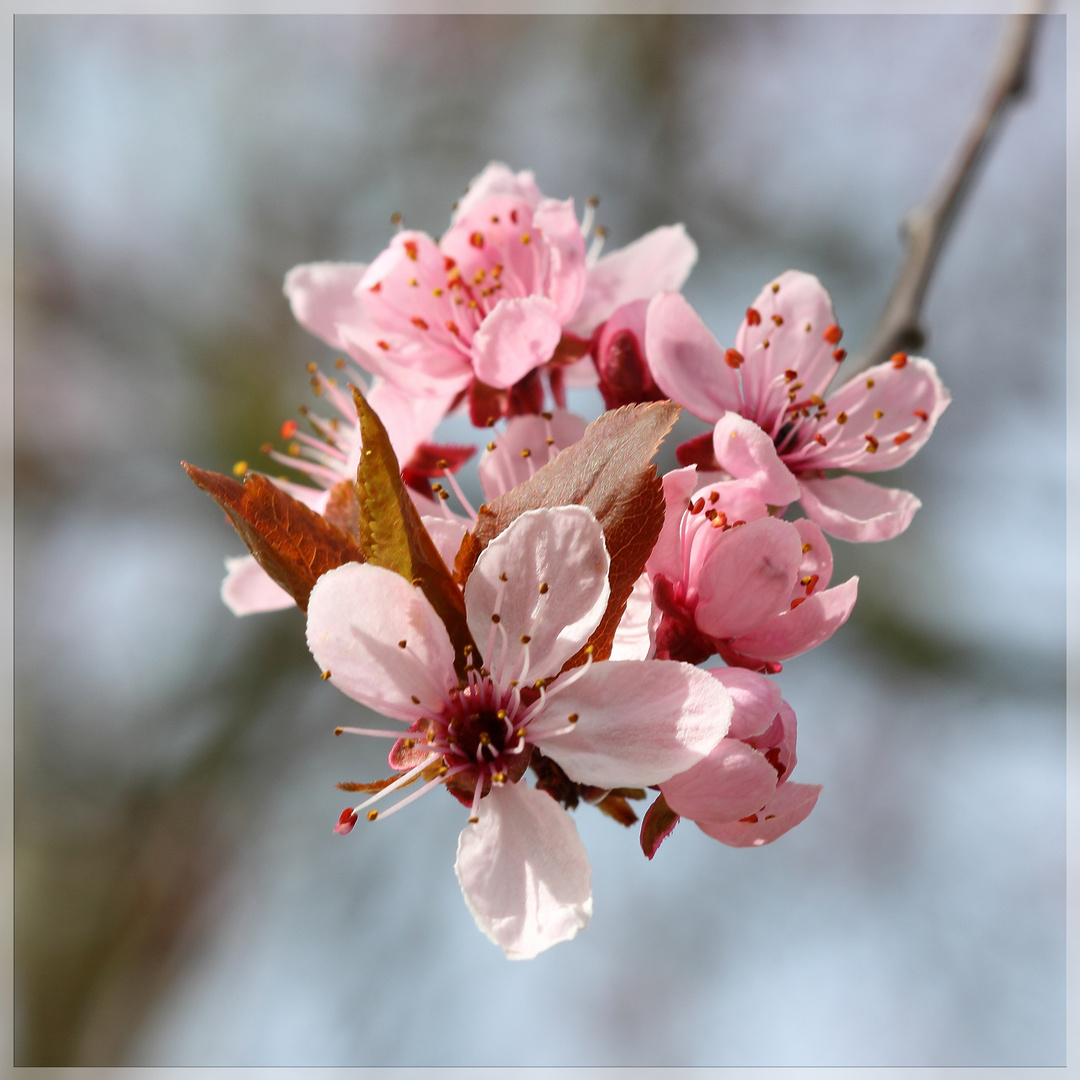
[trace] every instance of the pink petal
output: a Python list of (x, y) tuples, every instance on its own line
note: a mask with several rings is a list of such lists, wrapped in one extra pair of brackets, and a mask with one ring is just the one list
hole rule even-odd
[(771, 842), (804, 820), (812, 810), (822, 789), (821, 785), (809, 785), (790, 783), (781, 783), (770, 801), (761, 811), (749, 816), (757, 820), (737, 822), (719, 825), (699, 825), (706, 834), (728, 845), (737, 847), (760, 846)]
[(550, 359), (561, 337), (562, 329), (551, 301), (542, 296), (529, 296), (524, 298), (500, 300), (482, 323), (473, 340), (472, 353), (476, 377), (490, 386), (508, 388), (535, 368)]
[(572, 818), (552, 797), (543, 792), (520, 783), (494, 787), (480, 802), (477, 823), (468, 825), (460, 834), (455, 869), (466, 903), (480, 929), (512, 959), (529, 959), (559, 942), (571, 939), (587, 924), (592, 912), (589, 863)]
[(772, 440), (757, 424), (740, 416), (734, 412), (727, 412), (717, 421), (713, 435), (714, 452), (720, 465), (735, 477), (753, 481), (765, 502), (775, 506), (785, 506), (798, 499), (799, 483), (778, 456)]
[(915, 495), (901, 489), (884, 488), (855, 476), (842, 476), (832, 479), (803, 479), (800, 483), (800, 501), (806, 514), (833, 536), (852, 542), (868, 542), (892, 539), (907, 528), (921, 503)]
[(251, 555), (226, 558), (227, 576), (222, 580), (221, 593), (223, 602), (237, 616), (281, 610), (295, 606), (295, 602), (291, 595), (274, 582)]
[(777, 787), (777, 772), (762, 754), (736, 739), (725, 738), (699, 764), (659, 785), (671, 810), (700, 824), (716, 825), (734, 822), (759, 810), (766, 805)]
[(420, 444), (426, 441), (450, 408), (454, 395), (446, 393), (439, 396), (423, 396), (382, 379), (376, 379), (366, 396), (369, 404), (383, 422), (400, 465), (405, 466)]
[(790, 523), (767, 517), (724, 531), (703, 528), (698, 535), (711, 541), (711, 549), (702, 561), (700, 571), (695, 577), (698, 601), (694, 614), (697, 627), (715, 639), (732, 638), (751, 631), (783, 610), (795, 580), (801, 556), (801, 542), (797, 531)]
[(524, 682), (556, 674), (567, 660), (585, 645), (605, 612), (609, 593), (608, 577), (609, 561), (601, 528), (587, 507), (571, 506), (554, 509), (541, 509), (525, 512), (483, 550), (464, 588), (469, 628), (487, 666), (501, 685), (514, 678)]
[(682, 519), (697, 482), (697, 471), (694, 465), (666, 473), (661, 480), (665, 499), (665, 515), (663, 527), (646, 564), (646, 569), (652, 578), (661, 575), (672, 581), (680, 581), (683, 576)]
[(949, 392), (942, 384), (933, 365), (928, 360), (897, 354), (896, 363), (886, 361), (853, 378), (828, 398), (827, 417), (814, 428), (826, 442), (825, 448), (812, 441), (806, 441), (790, 459), (794, 469), (846, 468), (858, 471), (880, 471), (897, 467), (907, 461), (924, 445), (951, 399)]
[(777, 716), (782, 702), (780, 688), (774, 681), (762, 675), (744, 668), (726, 667), (709, 669), (709, 674), (723, 684), (732, 697), (734, 710), (728, 737), (745, 741), (768, 730)]
[(535, 181), (534, 172), (527, 170), (515, 173), (502, 162), (492, 162), (468, 184), (466, 192), (458, 202), (451, 221), (456, 224), (462, 217), (476, 209), (483, 201), (493, 196), (506, 195), (523, 200), (535, 209), (543, 197)]
[(827, 640), (848, 618), (856, 600), (858, 577), (853, 577), (842, 584), (812, 595), (796, 607), (781, 614), (747, 633), (732, 640), (731, 647), (743, 656), (769, 661), (781, 661), (804, 652)]
[(528, 739), (556, 761), (574, 781), (603, 788), (657, 784), (689, 768), (709, 753), (727, 732), (733, 708), (730, 696), (719, 682), (693, 666), (681, 662), (632, 660), (595, 662), (584, 673), (568, 672), (547, 688), (547, 698), (528, 727)]
[(380, 713), (411, 723), (427, 712), (440, 710), (450, 689), (458, 682), (453, 666), (454, 652), (445, 628), (422, 591), (394, 572), (367, 564), (349, 563), (323, 574), (310, 594), (307, 616), (307, 646), (324, 672), (329, 670), (331, 682), (349, 696)]
[(367, 270), (366, 264), (322, 262), (295, 266), (286, 274), (283, 290), (290, 303), (295, 318), (307, 330), (334, 348), (348, 352), (350, 348), (338, 329), (341, 324), (350, 325), (366, 322), (367, 318), (362, 304), (355, 294), (355, 288)]
[(635, 583), (625, 609), (624, 614), (617, 627), (608, 660), (645, 660), (652, 657), (655, 647), (655, 635), (661, 612), (653, 606), (652, 587), (648, 574), (642, 574)]
[(678, 293), (662, 293), (651, 301), (647, 312), (645, 341), (646, 357), (656, 383), (670, 399), (683, 405), (695, 415), (709, 422), (715, 422), (727, 411), (738, 412), (742, 403), (738, 371), (726, 362), (724, 351), (686, 300)]
[(584, 419), (565, 410), (558, 409), (549, 414), (516, 416), (508, 421), (505, 431), (493, 438), (494, 448), (485, 452), (478, 466), (480, 479), (486, 499), (491, 500), (525, 481), (539, 468), (554, 458), (560, 450), (580, 440), (587, 426)]
[(748, 409), (746, 414), (771, 431), (790, 403), (788, 395), (797, 385), (800, 398), (823, 395), (834, 377), (838, 364), (832, 356), (836, 344), (825, 336), (835, 321), (830, 296), (815, 276), (790, 269), (765, 286), (752, 305), (737, 334), (735, 348), (744, 358), (742, 369), (744, 398)]
[(801, 585), (803, 579), (810, 577), (812, 582), (807, 591), (798, 593), (798, 595), (807, 595), (816, 591), (822, 591), (830, 585), (833, 568), (833, 558), (830, 545), (818, 525), (806, 518), (800, 518), (791, 523), (796, 527), (802, 541), (803, 556), (798, 573)]
[(441, 516), (435, 513), (424, 513), (421, 520), (446, 566), (452, 568), (465, 535), (472, 527), (472, 523), (462, 518)]
[(649, 300), (658, 293), (665, 291), (675, 292), (681, 288), (697, 259), (697, 248), (682, 224), (657, 228), (626, 246), (601, 257), (589, 271), (584, 296), (569, 328), (573, 332), (588, 336), (621, 305), (637, 300)]
[(586, 285), (585, 244), (581, 229), (574, 212), (572, 200), (560, 201), (545, 199), (537, 208), (533, 218), (533, 227), (540, 231), (547, 244), (547, 266), (541, 291), (554, 305), (555, 316), (561, 327), (568, 322), (579, 306)]

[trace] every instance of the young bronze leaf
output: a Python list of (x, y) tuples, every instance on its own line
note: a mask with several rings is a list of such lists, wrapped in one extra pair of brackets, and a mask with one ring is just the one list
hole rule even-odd
[(355, 387), (354, 398), (360, 423), (363, 447), (358, 468), (355, 489), (358, 512), (358, 545), (369, 563), (394, 571), (420, 587), (444, 624), (454, 647), (458, 672), (464, 677), (466, 645), (475, 649), (467, 624), (463, 597), (425, 528), (402, 479), (396, 456), (382, 421)]
[[(627, 406), (605, 414), (589, 425), (581, 441), (569, 447), (522, 484), (481, 508), (474, 531), (465, 537), (455, 563), (459, 581), (465, 583), (482, 549), (523, 513), (533, 509), (577, 504), (588, 507), (601, 525), (611, 561), (609, 574), (610, 600), (604, 617), (590, 641), (595, 659), (602, 660), (609, 655), (614, 634), (635, 581), (639, 577), (663, 526), (664, 502), (661, 483), (650, 460), (679, 415), (679, 406), (666, 401)], [(583, 663), (586, 655), (584, 648), (566, 666)]]
[(650, 806), (644, 816), (640, 833), (640, 843), (645, 856), (651, 860), (662, 842), (673, 830), (681, 819), (668, 805), (661, 792)]
[(321, 574), (349, 562), (364, 562), (364, 557), (356, 542), (318, 514), (276, 486), (266, 477), (252, 472), (242, 484), (233, 478), (182, 463), (185, 470), (198, 487), (210, 494), (223, 508), (247, 546), (267, 574), (293, 597), (302, 611), (306, 609), (311, 590)]

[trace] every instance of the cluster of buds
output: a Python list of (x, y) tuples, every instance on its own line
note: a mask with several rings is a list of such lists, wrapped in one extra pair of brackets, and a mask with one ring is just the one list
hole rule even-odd
[[(512, 958), (526, 958), (575, 935), (591, 915), (590, 868), (570, 811), (587, 802), (626, 826), (639, 821), (631, 802), (647, 799), (639, 839), (649, 859), (683, 816), (723, 844), (766, 845), (808, 817), (821, 787), (793, 782), (797, 720), (773, 679), (783, 661), (826, 641), (852, 613), (858, 580), (831, 585), (833, 557), (825, 533), (850, 541), (888, 540), (906, 528), (920, 503), (911, 493), (873, 485), (855, 474), (897, 467), (923, 445), (950, 399), (929, 361), (899, 354), (828, 393), (845, 354), (829, 296), (814, 276), (790, 270), (767, 284), (744, 318), (732, 348), (721, 347), (678, 291), (697, 258), (683, 226), (662, 227), (607, 255), (590, 206), (580, 222), (571, 204), (542, 197), (532, 174), (492, 164), (473, 182), (441, 240), (402, 230), (371, 264), (312, 264), (291, 270), (284, 287), (298, 321), (337, 350), (348, 387), (313, 369), (311, 385), (332, 416), (301, 410), (312, 433), (286, 422), (287, 450), (267, 453), (303, 474), (304, 483), (238, 468), (236, 478), (185, 466), (194, 481), (223, 506), (251, 553), (229, 561), (222, 597), (240, 615), (299, 605), (307, 614), (307, 643), (325, 681), (393, 723), (382, 729), (343, 725), (335, 730), (389, 740), (390, 778), (337, 785), (364, 796), (343, 811), (334, 829), (346, 835), (360, 819), (382, 822), (429, 791), (444, 787), (466, 810), (455, 870), (476, 924)], [(467, 411), (486, 444), (478, 465), (485, 503), (474, 511), (454, 477), (476, 448), (429, 442), (438, 423), (453, 411)], [(712, 427), (676, 449), (682, 467), (661, 477), (651, 461), (683, 407)], [(566, 410), (566, 387), (596, 387), (609, 410), (590, 424)]]

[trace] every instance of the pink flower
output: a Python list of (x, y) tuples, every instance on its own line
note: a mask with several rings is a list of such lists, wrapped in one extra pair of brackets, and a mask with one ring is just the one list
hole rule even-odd
[(696, 257), (696, 249), (680, 226), (655, 231), (627, 248), (596, 260), (591, 270), (582, 227), (575, 216), (572, 202), (543, 198), (530, 172), (516, 173), (495, 162), (476, 179), (458, 209), (450, 228), (438, 242), (420, 231), (401, 231), (371, 265), (322, 263), (297, 266), (286, 276), (285, 291), (301, 324), (370, 371), (415, 393), (447, 395), (468, 391), (474, 423), (481, 426), (500, 416), (542, 411), (544, 394), (537, 370), (553, 359), (566, 331), (580, 338), (577, 356), (588, 346), (579, 335), (589, 334), (622, 303), (654, 295), (661, 287), (678, 288)]
[[(303, 433), (295, 420), (282, 425), (281, 435), (290, 441), (288, 454), (266, 447), (269, 457), (306, 475), (317, 487), (277, 478), (273, 481), (289, 494), (320, 514), (325, 512), (332, 486), (342, 481), (354, 481), (363, 443), (352, 397), (336, 380), (312, 369), (312, 385), (318, 395), (332, 405), (337, 415), (327, 419), (301, 409), (316, 434)], [(395, 452), (404, 465), (403, 476), (416, 487), (421, 476), (448, 475), (474, 452), (469, 448), (436, 446), (425, 442), (452, 402), (436, 397), (414, 398), (383, 380), (375, 380), (366, 396), (386, 427)], [(292, 608), (294, 599), (265, 573), (251, 554), (226, 559), (227, 573), (220, 590), (225, 605), (238, 616)]]
[(472, 655), (465, 680), (456, 675), (450, 638), (422, 591), (392, 572), (366, 564), (347, 564), (322, 576), (312, 591), (308, 611), (308, 646), (328, 678), (351, 698), (407, 726), (404, 731), (347, 730), (395, 739), (390, 764), (402, 774), (392, 784), (343, 814), (337, 830), (348, 831), (361, 813), (380, 821), (374, 803), (422, 776), (426, 782), (382, 817), (442, 784), (471, 809), (459, 842), (456, 871), (468, 906), (481, 929), (512, 958), (526, 958), (573, 936), (588, 920), (592, 906), (587, 857), (570, 817), (551, 796), (521, 782), (534, 748), (553, 759), (573, 781), (605, 789), (661, 783), (704, 758), (727, 732), (731, 697), (719, 682), (689, 665), (654, 661), (604, 661), (563, 671), (563, 665), (585, 645), (607, 607), (609, 561), (600, 527), (587, 508), (566, 507), (526, 512), (483, 551), (464, 589), (468, 624), (484, 658)]
[(782, 698), (778, 686), (766, 677), (740, 668), (723, 668), (708, 672), (729, 690), (735, 706), (728, 734), (699, 764), (659, 785), (670, 810), (695, 822), (706, 834), (732, 846), (760, 846), (772, 841), (801, 822), (813, 809), (822, 786), (788, 783), (795, 765), (796, 721), (794, 712)]
[[(856, 473), (892, 469), (909, 460), (927, 440), (950, 399), (930, 361), (900, 354), (852, 379), (828, 398), (824, 397), (845, 355), (828, 294), (813, 275), (788, 270), (764, 289), (747, 312), (732, 349), (722, 349), (687, 302), (680, 295), (666, 294), (653, 299), (647, 315), (646, 351), (657, 385), (696, 415), (715, 424), (709, 457), (737, 478), (754, 476), (770, 486), (769, 501), (778, 506), (799, 499), (807, 515), (830, 534), (852, 542), (890, 539), (906, 529), (920, 503), (910, 492), (879, 487), (853, 475), (826, 478), (825, 469), (843, 469)], [(679, 448), (698, 456), (706, 447)]]
[(729, 664), (779, 671), (777, 662), (801, 653), (823, 642), (847, 620), (856, 599), (857, 577), (831, 589), (832, 553), (820, 529), (806, 518), (789, 523), (769, 514), (766, 500), (751, 480), (724, 480), (695, 490), (696, 470), (693, 466), (667, 474), (663, 479), (666, 504), (665, 524), (645, 568), (653, 582), (653, 600), (663, 614), (656, 637), (656, 656), (697, 663), (717, 653)]

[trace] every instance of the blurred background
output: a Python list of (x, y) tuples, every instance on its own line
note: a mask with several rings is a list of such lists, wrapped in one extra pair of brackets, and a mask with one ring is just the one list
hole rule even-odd
[(779, 679), (800, 720), (798, 780), (826, 785), (814, 815), (773, 846), (727, 849), (684, 822), (648, 864), (635, 835), (586, 806), (575, 815), (593, 865), (595, 915), (586, 933), (528, 963), (510, 963), (474, 929), (452, 871), (461, 808), (436, 794), (381, 827), (331, 834), (345, 799), (333, 783), (383, 775), (385, 747), (332, 737), (334, 724), (362, 722), (358, 707), (316, 677), (298, 610), (236, 620), (217, 597), (224, 557), (243, 550), (221, 513), (179, 470), (180, 458), (227, 473), (311, 399), (303, 366), (334, 355), (294, 325), (280, 288), (284, 272), (301, 261), (372, 259), (392, 235), (391, 215), (438, 235), (464, 185), (492, 158), (533, 170), (547, 195), (599, 198), (610, 250), (661, 224), (684, 221), (702, 254), (684, 292), (724, 343), (765, 281), (791, 266), (820, 275), (854, 350), (877, 320), (899, 261), (898, 221), (939, 176), (982, 94), (1002, 27), (997, 16), (17, 17), (15, 21), (16, 243), (16, 1063), (22, 1065), (1049, 1065), (1064, 1064), (1064, 546), (1065, 16), (1043, 20), (1028, 97), (1008, 115), (943, 255), (926, 304), (927, 348), (955, 399), (923, 453), (884, 482), (914, 490), (925, 504), (907, 533), (886, 545), (835, 545), (837, 578), (861, 574), (853, 620), (826, 645), (787, 664)]

